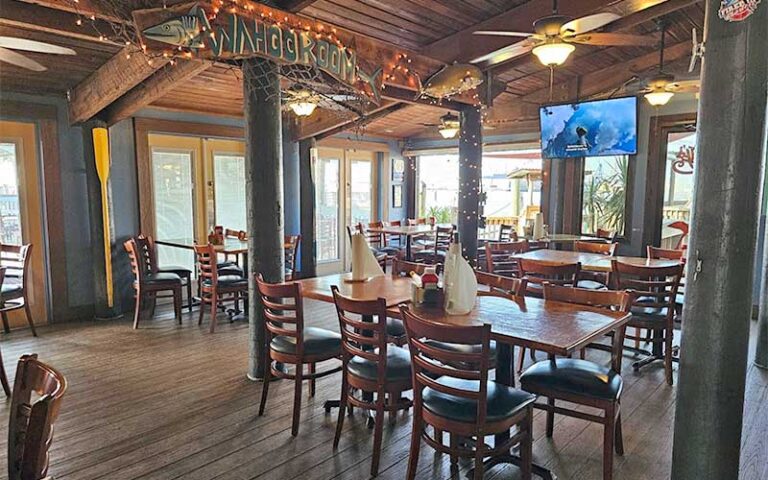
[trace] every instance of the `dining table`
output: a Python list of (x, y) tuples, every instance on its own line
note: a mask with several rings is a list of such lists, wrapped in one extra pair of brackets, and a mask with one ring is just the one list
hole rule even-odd
[[(440, 307), (411, 306), (415, 314), (433, 321), (453, 325), (491, 324), (491, 336), (497, 343), (497, 358), (496, 381), (515, 387), (515, 381), (512, 363), (514, 346), (523, 347), (558, 356), (568, 356), (601, 339), (608, 333), (623, 327), (630, 318), (628, 314), (600, 308), (533, 298), (517, 298), (480, 294), (472, 311), (465, 315), (449, 315)], [(408, 278), (389, 275), (374, 277), (364, 282), (350, 283), (351, 274), (346, 273), (299, 280), (304, 297), (326, 302), (334, 302), (330, 286), (337, 285), (341, 294), (357, 300), (385, 299), (390, 317), (401, 318), (399, 307), (402, 303), (410, 305), (412, 281)], [(488, 467), (501, 463), (511, 463), (519, 465), (519, 457), (511, 454), (493, 458), (486, 461)], [(542, 466), (534, 465), (534, 473), (545, 479), (554, 479), (552, 473)], [(327, 411), (339, 405), (335, 400), (324, 404)], [(502, 442), (509, 438), (509, 433), (498, 435), (495, 442)]]
[(616, 260), (621, 263), (625, 263), (640, 266), (665, 267), (674, 266), (679, 264), (679, 260), (657, 259), (649, 259), (644, 257), (624, 256), (611, 256), (593, 253), (544, 249), (513, 254), (511, 258), (535, 260), (544, 263), (554, 265), (561, 265), (579, 263), (581, 264), (581, 270), (595, 272), (610, 273), (612, 269), (612, 260)]
[(450, 227), (450, 224), (431, 225), (429, 224), (422, 224), (418, 225), (386, 226), (374, 227), (370, 227), (366, 229), (369, 233), (374, 233), (404, 237), (406, 250), (406, 260), (412, 261), (412, 250), (413, 238), (424, 235), (434, 235), (435, 231), (437, 227)]

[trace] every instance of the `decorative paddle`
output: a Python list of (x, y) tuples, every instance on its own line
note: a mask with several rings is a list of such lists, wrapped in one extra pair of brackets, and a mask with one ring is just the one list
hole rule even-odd
[(101, 187), (102, 207), (103, 233), (107, 298), (108, 307), (113, 308), (113, 302), (112, 267), (111, 262), (111, 237), (109, 217), (108, 190), (107, 182), (109, 177), (110, 169), (110, 157), (108, 136), (108, 132), (106, 128), (94, 128), (92, 131), (94, 150), (95, 163)]

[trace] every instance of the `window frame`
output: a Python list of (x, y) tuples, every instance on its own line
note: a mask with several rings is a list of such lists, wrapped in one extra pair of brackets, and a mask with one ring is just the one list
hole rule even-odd
[[(621, 156), (627, 157), (627, 175), (625, 191), (624, 214), (624, 219), (622, 233), (616, 235), (616, 241), (623, 243), (628, 243), (631, 238), (632, 215), (634, 207), (634, 187), (637, 155), (616, 155), (612, 156), (590, 157), (593, 158), (606, 159)], [(577, 160), (578, 166), (577, 168), (579, 181), (578, 184), (578, 201), (575, 208), (577, 212), (575, 216), (575, 230), (579, 235), (592, 236), (597, 235), (594, 233), (583, 233), (583, 209), (586, 168), (586, 157), (579, 157)]]

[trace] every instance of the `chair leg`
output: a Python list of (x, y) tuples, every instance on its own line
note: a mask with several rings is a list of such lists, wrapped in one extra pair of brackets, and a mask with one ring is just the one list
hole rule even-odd
[(295, 437), (298, 433), (299, 429), (302, 390), (303, 374), (303, 364), (299, 363), (296, 365), (295, 380), (295, 387), (293, 411), (292, 426), (291, 434)]
[(347, 378), (346, 371), (342, 371), (342, 385), (337, 421), (336, 430), (333, 443), (333, 448), (335, 451), (338, 447), (342, 430), (348, 401), (349, 389)]
[(482, 436), (478, 436), (476, 443), (474, 463), (474, 480), (482, 480), (484, 473), (484, 465), (483, 461), (484, 457), (485, 445), (484, 439)]
[(551, 397), (547, 399), (547, 404), (550, 408), (546, 411), (546, 436), (550, 438), (553, 436), (554, 417), (555, 399)]
[[(32, 333), (34, 337), (37, 337), (37, 334), (35, 326), (32, 317), (29, 305), (27, 302), (26, 297), (24, 300), (24, 309), (26, 318), (29, 325)], [(671, 344), (670, 346), (670, 352), (671, 350)]]
[(151, 301), (150, 318), (150, 320), (154, 318), (157, 302), (156, 294), (153, 292), (149, 294), (149, 296)]
[(518, 357), (517, 373), (519, 374), (522, 373), (524, 365), (525, 359), (525, 354), (526, 348), (524, 347), (520, 347)]
[(532, 428), (533, 408), (528, 406), (528, 412), (525, 419), (522, 423), (521, 427), (525, 431), (525, 435), (521, 441), (520, 446), (520, 458), (521, 480), (531, 480), (532, 476)]
[(182, 291), (181, 286), (177, 286), (179, 287), (174, 288), (173, 296), (174, 306), (174, 312), (180, 326), (182, 323)]
[(615, 450), (618, 455), (624, 455), (623, 436), (622, 432), (621, 419), (620, 407), (617, 403), (618, 412), (616, 416), (615, 431)]
[(7, 397), (10, 397), (12, 392), (11, 391), (6, 372), (4, 368), (4, 365), (2, 357), (2, 352), (0, 352), (0, 382), (2, 383), (2, 387)]
[[(458, 439), (458, 435), (453, 433), (449, 433), (449, 446), (454, 452), (458, 450), (459, 445)], [(458, 468), (458, 458), (459, 458), (457, 453), (451, 453), (450, 458), (451, 470)]]
[(217, 292), (214, 292), (211, 297), (211, 314), (210, 333), (214, 333), (217, 322), (218, 306), (218, 296)]
[(139, 324), (143, 297), (143, 294), (137, 290), (136, 295), (135, 307), (134, 318), (133, 329), (137, 329)]
[(414, 413), (412, 425), (411, 443), (410, 444), (409, 457), (406, 480), (414, 480), (418, 466), (421, 442), (421, 436), (423, 425), (421, 410), (421, 405), (419, 405), (414, 407)]
[[(309, 383), (309, 397), (311, 398), (315, 396), (316, 386), (316, 379), (312, 378)], [(316, 365), (314, 362), (309, 364), (309, 371), (310, 375), (314, 375), (316, 372)]]
[(380, 388), (376, 395), (376, 412), (375, 417), (374, 436), (373, 451), (370, 474), (374, 477), (378, 475), (379, 463), (380, 459), (383, 430), (385, 406), (386, 395), (382, 387)]
[(203, 322), (204, 316), (205, 307), (206, 303), (206, 299), (201, 295), (200, 300), (198, 324), (198, 326), (201, 326)]
[(673, 357), (672, 353), (673, 347), (673, 328), (674, 327), (670, 326), (665, 329), (664, 334), (664, 362), (666, 378), (666, 381), (669, 386), (673, 386)]
[(603, 480), (612, 480), (614, 443), (615, 435), (615, 410), (613, 406), (606, 409), (605, 414), (603, 456)]
[(635, 349), (639, 349), (640, 347), (640, 342), (641, 330), (639, 327), (635, 327), (635, 337), (634, 341), (635, 345)]
[(191, 273), (186, 279), (187, 285), (186, 283), (187, 299), (188, 305), (187, 305), (189, 313), (190, 312), (192, 312), (193, 308), (192, 284), (192, 278)]
[(6, 333), (10, 333), (10, 331), (8, 319), (7, 314), (6, 312), (2, 312), (1, 315), (3, 326), (4, 332)]
[(259, 410), (258, 415), (262, 416), (264, 413), (268, 397), (269, 386), (271, 382), (271, 369), (272, 363), (271, 359), (268, 359), (268, 363), (265, 367), (265, 371), (264, 375), (262, 392)]

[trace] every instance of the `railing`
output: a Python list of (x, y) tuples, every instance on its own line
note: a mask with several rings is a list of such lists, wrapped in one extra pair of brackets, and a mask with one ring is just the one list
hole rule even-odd
[(690, 208), (686, 207), (664, 206), (663, 209), (663, 220), (680, 220), (688, 222), (690, 221)]

